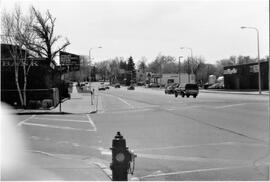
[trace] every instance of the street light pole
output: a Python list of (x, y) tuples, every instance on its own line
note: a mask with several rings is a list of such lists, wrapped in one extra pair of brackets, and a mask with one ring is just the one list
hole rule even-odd
[(181, 73), (180, 68), (181, 60), (180, 59), (184, 57), (183, 56), (179, 56), (179, 64), (178, 63), (179, 69), (178, 67), (179, 71), (178, 74), (179, 72), (179, 85), (181, 82), (181, 75), (180, 77)]
[(89, 80), (89, 87), (91, 94), (91, 105), (93, 105), (93, 94), (94, 94), (91, 89), (91, 77), (92, 79), (91, 74), (91, 50), (97, 48), (103, 48), (100, 46), (98, 47), (93, 47), (89, 49), (89, 66), (90, 68), (89, 73), (90, 71)]
[(89, 81), (90, 91), (91, 89), (91, 59), (92, 61), (91, 56), (91, 50), (95, 49), (96, 48), (103, 48), (100, 46), (98, 47), (93, 47), (89, 49), (89, 63), (90, 71), (89, 69), (90, 74), (89, 77)]
[(260, 55), (259, 40), (259, 30), (255, 27), (248, 27), (242, 26), (241, 29), (251, 29), (256, 30), (257, 36), (257, 45), (258, 59), (257, 57), (258, 61), (258, 80), (259, 94), (261, 94), (261, 78), (260, 63)]
[[(180, 49), (187, 49), (191, 51), (191, 60), (193, 60), (193, 53), (192, 48), (186, 47), (180, 47)], [(190, 83), (190, 70), (189, 72), (190, 68), (189, 59), (188, 60), (188, 83)], [(193, 71), (192, 72), (193, 74)]]

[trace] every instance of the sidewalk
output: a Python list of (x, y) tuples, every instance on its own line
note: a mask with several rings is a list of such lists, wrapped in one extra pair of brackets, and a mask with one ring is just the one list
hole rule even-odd
[[(83, 113), (88, 114), (97, 112), (97, 107), (98, 100), (97, 102), (98, 97), (97, 95), (93, 97), (93, 106), (91, 103), (91, 97), (90, 93), (78, 93), (75, 83), (73, 86), (72, 92), (70, 96), (70, 99), (66, 100), (65, 101), (61, 103), (61, 113), (75, 113), (73, 114)], [(50, 109), (46, 109), (42, 110), (40, 109), (32, 110), (28, 109), (26, 110), (22, 109), (18, 109), (17, 112), (17, 113), (22, 114), (45, 114), (60, 113), (60, 104), (58, 104), (57, 107)]]
[[(260, 95), (258, 91), (240, 90), (232, 90), (216, 89), (201, 89), (198, 91), (205, 93), (214, 93), (229, 94), (235, 94), (250, 95)], [(267, 96), (269, 95), (269, 91), (262, 91), (262, 94), (261, 95)]]
[(96, 159), (87, 158), (86, 156), (66, 155), (58, 155), (35, 151), (28, 151), (25, 155), (27, 163), (22, 163), (18, 162), (16, 167), (11, 170), (7, 171), (2, 171), (1, 180), (21, 181), (82, 181), (111, 181), (111, 176), (110, 178), (95, 160)]
[[(91, 94), (89, 93), (78, 93), (77, 89), (75, 84), (73, 84), (73, 88), (70, 99), (66, 101), (61, 104), (61, 111), (67, 113), (91, 113), (96, 112), (97, 108), (96, 109), (97, 101), (97, 96), (95, 97), (93, 97), (93, 106), (91, 103)], [(50, 111), (54, 112), (59, 112), (60, 110), (60, 105), (59, 104), (58, 106)], [(86, 106), (88, 107), (85, 107)]]

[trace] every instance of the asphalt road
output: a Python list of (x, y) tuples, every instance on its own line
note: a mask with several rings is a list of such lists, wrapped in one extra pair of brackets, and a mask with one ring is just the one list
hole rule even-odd
[(41, 114), (19, 115), (17, 123), (24, 131), (29, 141), (29, 150), (38, 151), (54, 154), (66, 154), (83, 156), (90, 159), (102, 161), (107, 167), (111, 161), (110, 150), (113, 138), (118, 130), (126, 138), (128, 147), (138, 155), (135, 166), (135, 176), (142, 180), (268, 180), (268, 168), (264, 165), (269, 163), (269, 156), (254, 162), (266, 154), (268, 149), (268, 96), (232, 94), (202, 93), (196, 98), (176, 98), (172, 95), (165, 95), (163, 90), (138, 87), (134, 90), (127, 90), (125, 86), (119, 89), (111, 88), (105, 91), (96, 91), (96, 100), (98, 112), (94, 114), (89, 114), (90, 95), (87, 93), (77, 94), (63, 104), (63, 110), (70, 114)]

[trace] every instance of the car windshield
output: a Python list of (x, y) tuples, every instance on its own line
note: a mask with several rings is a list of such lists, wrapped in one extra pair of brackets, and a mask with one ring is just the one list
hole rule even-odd
[(186, 84), (186, 89), (198, 89), (198, 86), (195, 84)]
[(1, 114), (1, 181), (8, 181), (247, 181), (270, 181), (270, 157), (269, 30), (269, 0), (145, 0), (100, 0), (36, 0), (1, 0), (1, 7)]

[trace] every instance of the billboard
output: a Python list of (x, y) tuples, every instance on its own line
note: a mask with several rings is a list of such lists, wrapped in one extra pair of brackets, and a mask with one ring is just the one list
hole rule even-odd
[(78, 71), (80, 68), (80, 56), (78, 55), (73, 54), (66, 52), (60, 51), (60, 62), (61, 66), (65, 66), (69, 67), (69, 71)]

